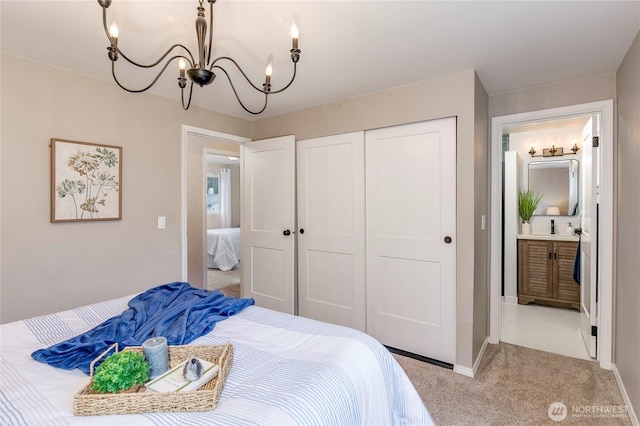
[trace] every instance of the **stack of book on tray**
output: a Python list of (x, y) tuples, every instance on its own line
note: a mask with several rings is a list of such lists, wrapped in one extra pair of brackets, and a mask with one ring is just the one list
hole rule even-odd
[(146, 384), (147, 392), (158, 392), (195, 391), (204, 385), (218, 374), (219, 369), (218, 365), (203, 359), (198, 358), (202, 366), (202, 375), (199, 379), (191, 381), (185, 378), (183, 372), (186, 363), (191, 360), (186, 360)]

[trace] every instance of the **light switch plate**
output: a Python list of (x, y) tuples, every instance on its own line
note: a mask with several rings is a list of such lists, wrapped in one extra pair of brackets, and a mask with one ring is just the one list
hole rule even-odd
[(166, 227), (166, 217), (164, 216), (158, 216), (157, 223), (158, 230), (159, 229), (165, 229)]
[(481, 230), (485, 230), (486, 228), (486, 217), (485, 215), (481, 215)]

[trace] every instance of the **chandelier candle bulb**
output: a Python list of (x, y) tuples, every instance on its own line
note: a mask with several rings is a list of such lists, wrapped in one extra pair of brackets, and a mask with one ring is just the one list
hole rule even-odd
[(116, 44), (119, 36), (119, 29), (114, 19), (109, 28), (109, 33), (112, 38), (114, 41)]
[(266, 68), (265, 75), (266, 73), (265, 84), (265, 90), (269, 91), (270, 89), (271, 83), (270, 85), (271, 76), (273, 71), (271, 63), (270, 62)]
[(179, 70), (179, 77), (178, 79), (179, 83), (179, 87), (182, 88), (186, 87), (186, 78), (185, 76), (186, 62), (184, 58), (180, 58), (178, 62)]
[(295, 23), (293, 23), (291, 28), (292, 44), (292, 48), (294, 49), (298, 49), (298, 44), (299, 32), (297, 27)]

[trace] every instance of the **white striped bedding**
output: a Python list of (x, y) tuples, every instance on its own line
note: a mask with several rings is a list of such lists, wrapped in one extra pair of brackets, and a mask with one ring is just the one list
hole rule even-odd
[(88, 377), (78, 370), (70, 371), (58, 369), (36, 361), (30, 357), (31, 352), (85, 332), (110, 317), (122, 313), (131, 296), (58, 313), (0, 325), (0, 425), (127, 425), (277, 425), (428, 425), (433, 423), (420, 398), (404, 372), (386, 349), (371, 337), (354, 330), (251, 306), (239, 314), (217, 324), (211, 333), (196, 340), (192, 344), (220, 344), (230, 340), (234, 346), (234, 359), (217, 408), (210, 412), (168, 413), (154, 413), (133, 415), (74, 417), (72, 403), (74, 394), (87, 383)]

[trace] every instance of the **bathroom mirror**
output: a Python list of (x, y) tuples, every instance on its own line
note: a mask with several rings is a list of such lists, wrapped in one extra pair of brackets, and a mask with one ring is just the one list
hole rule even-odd
[(578, 214), (578, 182), (579, 178), (578, 169), (579, 161), (568, 158), (567, 160), (534, 161), (528, 164), (528, 188), (544, 195), (544, 197), (533, 215), (551, 215), (574, 216)]

